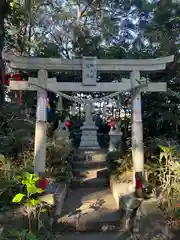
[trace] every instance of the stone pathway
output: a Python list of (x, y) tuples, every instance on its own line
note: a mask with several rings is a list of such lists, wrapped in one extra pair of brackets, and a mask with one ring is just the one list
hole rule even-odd
[(61, 214), (57, 219), (54, 231), (56, 234), (58, 240), (85, 240), (83, 239), (90, 240), (90, 239), (97, 240), (107, 240), (111, 239), (116, 240), (161, 240), (166, 239), (176, 240), (176, 238), (170, 237), (162, 217), (157, 216), (158, 211), (152, 210), (157, 214), (151, 216), (152, 209), (155, 209), (155, 202), (151, 199), (143, 202), (137, 212), (133, 235), (127, 231), (123, 231), (121, 227), (121, 218), (119, 210), (108, 186), (109, 185), (107, 176), (105, 156), (103, 153), (94, 153), (91, 158), (87, 158), (82, 151), (81, 154), (77, 154), (73, 162), (73, 167), (75, 179), (73, 179), (72, 189), (69, 190)]
[(61, 224), (67, 224), (75, 231), (117, 231), (119, 228), (119, 223), (120, 217), (119, 212), (114, 199), (109, 189), (107, 188), (102, 189), (94, 188), (79, 188), (81, 189), (76, 189), (68, 191), (68, 195), (63, 208), (62, 213), (57, 222)]
[(98, 233), (81, 233), (71, 234), (67, 234), (59, 235), (57, 239), (60, 240), (126, 240), (126, 237), (121, 235), (121, 233), (115, 232), (110, 232), (102, 233), (104, 232), (100, 232)]
[(72, 189), (69, 190), (61, 214), (57, 219), (56, 228), (57, 231), (62, 232), (64, 226), (64, 229), (74, 232), (109, 232), (107, 231), (115, 232), (119, 231), (120, 220), (120, 216), (118, 208), (116, 203), (112, 195), (108, 186), (108, 178), (106, 164), (105, 153), (98, 151), (80, 151), (82, 152), (77, 152), (75, 156), (74, 155), (73, 166), (74, 178), (72, 182)]

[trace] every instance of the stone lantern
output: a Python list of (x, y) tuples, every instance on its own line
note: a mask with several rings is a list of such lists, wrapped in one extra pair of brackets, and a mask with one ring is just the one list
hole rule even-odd
[(86, 105), (86, 107), (85, 111), (86, 111), (84, 124), (83, 125), (81, 128), (82, 132), (82, 135), (79, 149), (82, 150), (99, 150), (100, 148), (100, 147), (97, 140), (97, 127), (95, 126), (95, 122), (93, 121), (92, 116), (93, 105), (91, 101), (88, 101)]

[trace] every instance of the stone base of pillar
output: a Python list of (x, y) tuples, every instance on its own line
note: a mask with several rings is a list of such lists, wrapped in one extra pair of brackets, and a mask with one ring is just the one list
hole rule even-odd
[(109, 152), (120, 150), (119, 151), (123, 150), (121, 149), (122, 137), (122, 133), (120, 132), (110, 132), (109, 135), (110, 135), (109, 150), (108, 148)]
[(81, 127), (82, 133), (81, 140), (79, 148), (79, 150), (100, 150), (100, 147), (97, 140), (97, 129), (93, 121), (92, 122), (88, 122), (88, 123), (85, 122), (82, 128)]

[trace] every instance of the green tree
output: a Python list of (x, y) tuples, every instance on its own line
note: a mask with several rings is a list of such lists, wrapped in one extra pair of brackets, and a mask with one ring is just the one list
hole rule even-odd
[(142, 34), (144, 41), (144, 45), (141, 45), (140, 49), (134, 44), (133, 52), (132, 50), (130, 55), (136, 58), (147, 58), (164, 57), (173, 54), (175, 55), (175, 61), (171, 64), (168, 65), (165, 71), (149, 74), (151, 81), (163, 81), (167, 82), (168, 88), (175, 92), (173, 96), (168, 89), (168, 93), (147, 93), (143, 94), (144, 127), (145, 131), (145, 136), (156, 136), (165, 135), (171, 138), (179, 138), (179, 121), (180, 117), (179, 108), (179, 99), (175, 96), (179, 91), (179, 40), (180, 32), (179, 27), (180, 21), (179, 17), (180, 11), (180, 5), (171, 1), (161, 1), (154, 6), (152, 13), (152, 17), (150, 21), (142, 28)]

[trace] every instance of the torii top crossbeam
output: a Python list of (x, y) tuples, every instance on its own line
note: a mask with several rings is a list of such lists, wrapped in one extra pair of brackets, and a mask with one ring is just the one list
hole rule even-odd
[[(47, 58), (25, 57), (19, 57), (10, 54), (4, 53), (3, 55), (3, 59), (11, 62), (12, 68), (22, 70), (34, 70), (45, 69), (48, 71), (58, 71), (62, 70), (67, 71), (78, 70), (82, 70), (83, 66), (83, 59), (70, 59), (72, 60), (66, 59)], [(97, 71), (107, 71), (111, 72), (118, 71), (132, 71), (136, 70), (143, 71), (155, 71), (165, 69), (167, 63), (173, 62), (174, 57), (173, 55), (167, 57), (152, 59), (100, 59), (96, 59), (96, 57), (88, 57), (92, 61), (93, 59), (96, 66)]]

